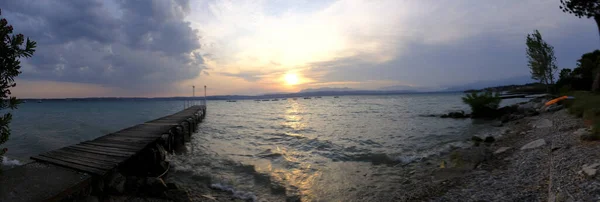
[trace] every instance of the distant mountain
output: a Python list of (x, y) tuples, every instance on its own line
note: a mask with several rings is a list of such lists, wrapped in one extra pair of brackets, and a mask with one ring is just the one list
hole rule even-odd
[(510, 85), (519, 85), (536, 82), (529, 76), (517, 76), (519, 77), (514, 77), (503, 79), (484, 81), (480, 81), (449, 87), (444, 90), (446, 91), (462, 91), (476, 89), (481, 89), (491, 87)]
[(432, 92), (441, 90), (439, 88), (425, 87), (419, 86), (401, 85), (396, 85), (394, 86), (389, 86), (380, 88), (377, 90), (384, 91), (401, 91), (420, 92)]
[(324, 88), (319, 88), (311, 89), (313, 88), (304, 89), (298, 92), (299, 93), (319, 92), (332, 92), (349, 91), (355, 91), (355, 89), (347, 88), (348, 87), (340, 88), (336, 88), (322, 87)]

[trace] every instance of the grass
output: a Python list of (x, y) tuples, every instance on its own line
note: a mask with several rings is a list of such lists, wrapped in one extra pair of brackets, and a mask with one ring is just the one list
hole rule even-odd
[(600, 94), (583, 91), (577, 91), (566, 94), (575, 97), (575, 99), (566, 101), (565, 103), (568, 108), (570, 113), (585, 120), (583, 121), (592, 125), (592, 134), (595, 138), (593, 139), (600, 139)]

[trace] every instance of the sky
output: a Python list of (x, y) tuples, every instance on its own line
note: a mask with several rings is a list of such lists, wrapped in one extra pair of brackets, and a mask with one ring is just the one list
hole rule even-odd
[(573, 68), (581, 54), (600, 48), (600, 37), (594, 20), (580, 18), (561, 12), (559, 0), (516, 0), (494, 1), (466, 0), (205, 0), (0, 0), (1, 17), (6, 18), (16, 31), (36, 41), (38, 45), (34, 57), (22, 60), (22, 72), (13, 91), (14, 96), (30, 98), (93, 97), (151, 97), (190, 96), (195, 85), (197, 94), (203, 94), (202, 87), (206, 84), (209, 96), (234, 94), (253, 95), (278, 92), (296, 92), (303, 89), (328, 87), (332, 88), (379, 89), (392, 86), (409, 89), (438, 89), (472, 82), (525, 76), (529, 74), (525, 52), (525, 36), (537, 28), (547, 42), (554, 46), (559, 68)]

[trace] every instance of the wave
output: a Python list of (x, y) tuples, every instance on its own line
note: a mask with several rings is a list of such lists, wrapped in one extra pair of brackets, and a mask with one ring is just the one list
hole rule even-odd
[(232, 194), (233, 196), (234, 197), (243, 200), (254, 201), (252, 202), (257, 201), (257, 197), (254, 193), (235, 190), (232, 186), (220, 184), (221, 183), (217, 183), (209, 185), (211, 188), (220, 190), (228, 192)]
[(9, 159), (8, 157), (4, 156), (2, 156), (2, 164), (1, 164), (2, 166), (13, 167), (22, 165), (22, 164), (19, 160), (13, 159)]

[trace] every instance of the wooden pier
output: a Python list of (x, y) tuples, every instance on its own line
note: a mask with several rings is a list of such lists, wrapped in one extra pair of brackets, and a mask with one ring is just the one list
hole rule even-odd
[[(171, 115), (160, 118), (127, 128), (98, 138), (44, 153), (33, 157), (34, 162), (26, 165), (8, 170), (0, 179), (0, 201), (23, 201), (58, 200), (62, 197), (76, 192), (76, 190), (87, 189), (96, 181), (102, 181), (112, 173), (118, 172), (124, 174), (128, 172), (143, 175), (148, 173), (144, 169), (164, 162), (164, 152), (173, 152), (185, 142), (190, 140), (193, 133), (206, 114), (206, 107), (197, 105)], [(57, 179), (69, 179), (62, 183), (50, 179), (51, 173), (39, 173), (45, 170), (57, 173)], [(159, 155), (163, 155), (162, 159), (157, 159)]]
[[(197, 122), (204, 116), (205, 106), (193, 106), (175, 114), (167, 116), (115, 132), (92, 140), (69, 146), (32, 157), (33, 160), (45, 162), (73, 169), (95, 175), (102, 176), (109, 172), (133, 157), (150, 145), (160, 140), (166, 143), (167, 150), (171, 150), (176, 143), (172, 140), (185, 140), (190, 138), (185, 136), (189, 136), (196, 128)], [(162, 140), (164, 134), (167, 141)], [(188, 131), (178, 131), (185, 129)]]

